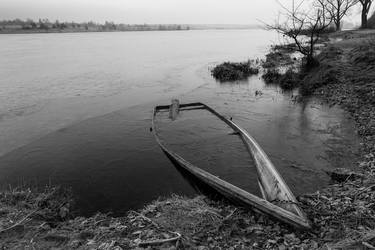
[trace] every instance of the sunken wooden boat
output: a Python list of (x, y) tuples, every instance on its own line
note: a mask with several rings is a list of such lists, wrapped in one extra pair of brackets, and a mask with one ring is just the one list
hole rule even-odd
[[(171, 105), (156, 106), (153, 111), (152, 126), (152, 130), (157, 142), (166, 155), (178, 163), (178, 165), (228, 199), (235, 201), (246, 206), (250, 206), (253, 210), (263, 213), (284, 222), (297, 228), (306, 230), (311, 228), (310, 223), (306, 216), (299, 206), (295, 197), (266, 154), (252, 136), (250, 136), (247, 132), (232, 121), (232, 119), (227, 119), (208, 106), (202, 103), (197, 103), (179, 104), (178, 101), (173, 101)], [(208, 111), (227, 124), (242, 140), (248, 152), (249, 152), (255, 163), (257, 171), (259, 188), (263, 197), (259, 197), (244, 190), (192, 164), (175, 152), (168, 148), (166, 143), (162, 140), (158, 134), (158, 130), (155, 126), (155, 118), (158, 112), (169, 112), (170, 119), (175, 119), (179, 111), (190, 110), (194, 110), (203, 109)]]

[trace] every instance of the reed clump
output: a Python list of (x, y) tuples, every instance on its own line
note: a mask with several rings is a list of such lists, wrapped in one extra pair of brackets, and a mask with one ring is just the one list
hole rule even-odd
[(259, 68), (256, 66), (254, 61), (250, 60), (246, 62), (235, 63), (237, 62), (225, 62), (214, 67), (211, 71), (213, 77), (217, 80), (221, 82), (231, 81), (242, 80), (252, 75), (255, 75), (259, 73)]

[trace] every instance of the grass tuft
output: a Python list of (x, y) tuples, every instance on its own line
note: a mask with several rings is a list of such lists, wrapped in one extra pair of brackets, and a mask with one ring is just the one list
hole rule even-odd
[(250, 61), (238, 63), (229, 62), (225, 62), (221, 64), (214, 67), (211, 72), (213, 77), (217, 80), (221, 82), (231, 81), (242, 80), (252, 75), (255, 75), (259, 73), (259, 70), (255, 65), (254, 61), (248, 60)]

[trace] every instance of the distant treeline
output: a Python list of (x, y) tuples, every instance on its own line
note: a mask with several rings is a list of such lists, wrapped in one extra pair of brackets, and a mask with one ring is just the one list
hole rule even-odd
[(61, 22), (57, 20), (53, 22), (47, 19), (40, 19), (37, 21), (30, 19), (23, 20), (19, 19), (15, 19), (13, 20), (6, 20), (0, 21), (0, 33), (23, 32), (90, 32), (113, 31), (146, 31), (169, 30), (188, 30), (191, 28), (189, 26), (185, 25), (172, 24), (168, 25), (144, 24), (138, 24), (134, 25), (126, 24), (118, 24), (111, 22), (106, 21), (104, 24), (92, 22)]

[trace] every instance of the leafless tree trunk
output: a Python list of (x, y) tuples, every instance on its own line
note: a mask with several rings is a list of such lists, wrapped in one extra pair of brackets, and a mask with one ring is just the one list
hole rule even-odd
[(277, 21), (275, 25), (266, 25), (267, 29), (276, 31), (284, 36), (289, 37), (296, 45), (297, 51), (304, 55), (305, 59), (305, 67), (308, 69), (313, 67), (318, 64), (317, 60), (315, 58), (315, 46), (323, 32), (330, 26), (332, 19), (326, 9), (325, 5), (317, 7), (309, 8), (309, 10), (303, 9), (301, 6), (304, 1), (302, 0), (297, 3), (293, 0), (293, 6), (291, 10), (279, 3), (284, 10), (283, 16), (286, 18), (284, 22)]
[(373, 0), (359, 0), (362, 6), (361, 17), (361, 28), (364, 29), (368, 28), (368, 14), (370, 10), (372, 3)]
[(341, 30), (342, 21), (343, 17), (347, 14), (350, 8), (351, 8), (358, 3), (358, 0), (316, 0), (319, 5), (325, 8), (325, 9), (329, 14), (331, 17), (333, 22), (334, 22), (336, 28), (336, 32)]

